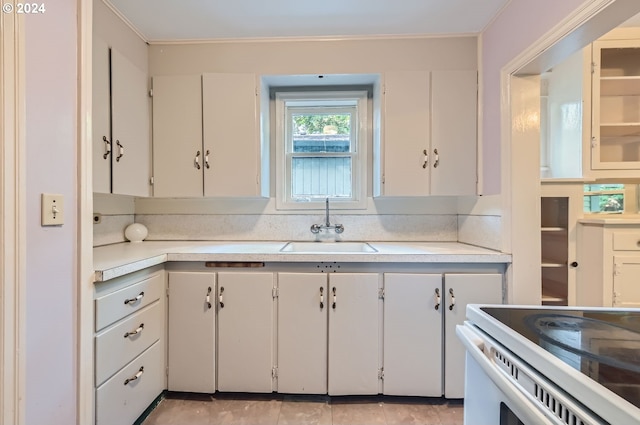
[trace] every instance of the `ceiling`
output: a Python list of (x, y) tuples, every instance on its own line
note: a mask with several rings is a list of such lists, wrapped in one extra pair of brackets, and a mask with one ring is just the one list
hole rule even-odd
[(323, 0), (319, 1), (303, 0), (104, 0), (128, 20), (147, 41), (236, 39), (241, 38), (347, 37), (376, 36), (476, 34), (480, 32), (510, 0)]

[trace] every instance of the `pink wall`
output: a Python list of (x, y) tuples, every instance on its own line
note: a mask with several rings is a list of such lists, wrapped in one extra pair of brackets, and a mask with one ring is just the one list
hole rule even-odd
[(535, 42), (574, 11), (591, 2), (583, 0), (512, 0), (495, 21), (483, 32), (482, 39), (481, 75), (484, 94), (482, 100), (483, 124), (483, 194), (500, 194), (501, 185), (500, 92), (500, 73), (502, 68), (524, 50)]
[[(46, 12), (39, 15), (28, 15), (26, 22), (26, 86), (27, 222), (26, 389), (26, 423), (42, 425), (76, 424), (77, 374), (76, 370), (77, 330), (76, 312), (77, 308), (77, 201), (76, 197), (77, 173), (76, 163), (77, 153), (77, 0), (57, 0), (46, 4)], [(60, 227), (40, 227), (40, 194), (44, 192), (64, 194), (65, 224)]]

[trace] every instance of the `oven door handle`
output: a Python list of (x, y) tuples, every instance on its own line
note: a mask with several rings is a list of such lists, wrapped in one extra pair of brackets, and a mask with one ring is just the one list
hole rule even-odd
[(509, 406), (520, 420), (526, 424), (547, 425), (565, 425), (558, 419), (546, 415), (540, 408), (536, 406), (533, 397), (517, 388), (505, 375), (494, 366), (485, 352), (485, 341), (482, 336), (468, 326), (458, 325), (456, 328), (456, 333), (468, 352), (480, 366), (489, 378), (509, 401)]

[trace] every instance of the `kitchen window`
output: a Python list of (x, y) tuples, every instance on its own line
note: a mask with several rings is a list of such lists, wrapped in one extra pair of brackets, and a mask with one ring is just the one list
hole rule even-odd
[(634, 184), (608, 183), (606, 184), (584, 184), (584, 212), (588, 214), (638, 214), (638, 185)]
[(276, 92), (276, 125), (277, 184), (276, 193), (278, 209), (313, 209), (324, 208), (325, 199), (329, 198), (336, 209), (366, 208), (366, 167), (367, 91), (316, 91), (312, 92)]

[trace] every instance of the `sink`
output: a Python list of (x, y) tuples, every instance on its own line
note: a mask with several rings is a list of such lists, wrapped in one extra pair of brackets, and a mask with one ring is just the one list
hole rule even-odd
[(373, 253), (378, 251), (369, 244), (365, 242), (289, 242), (280, 250), (281, 252), (300, 253)]

